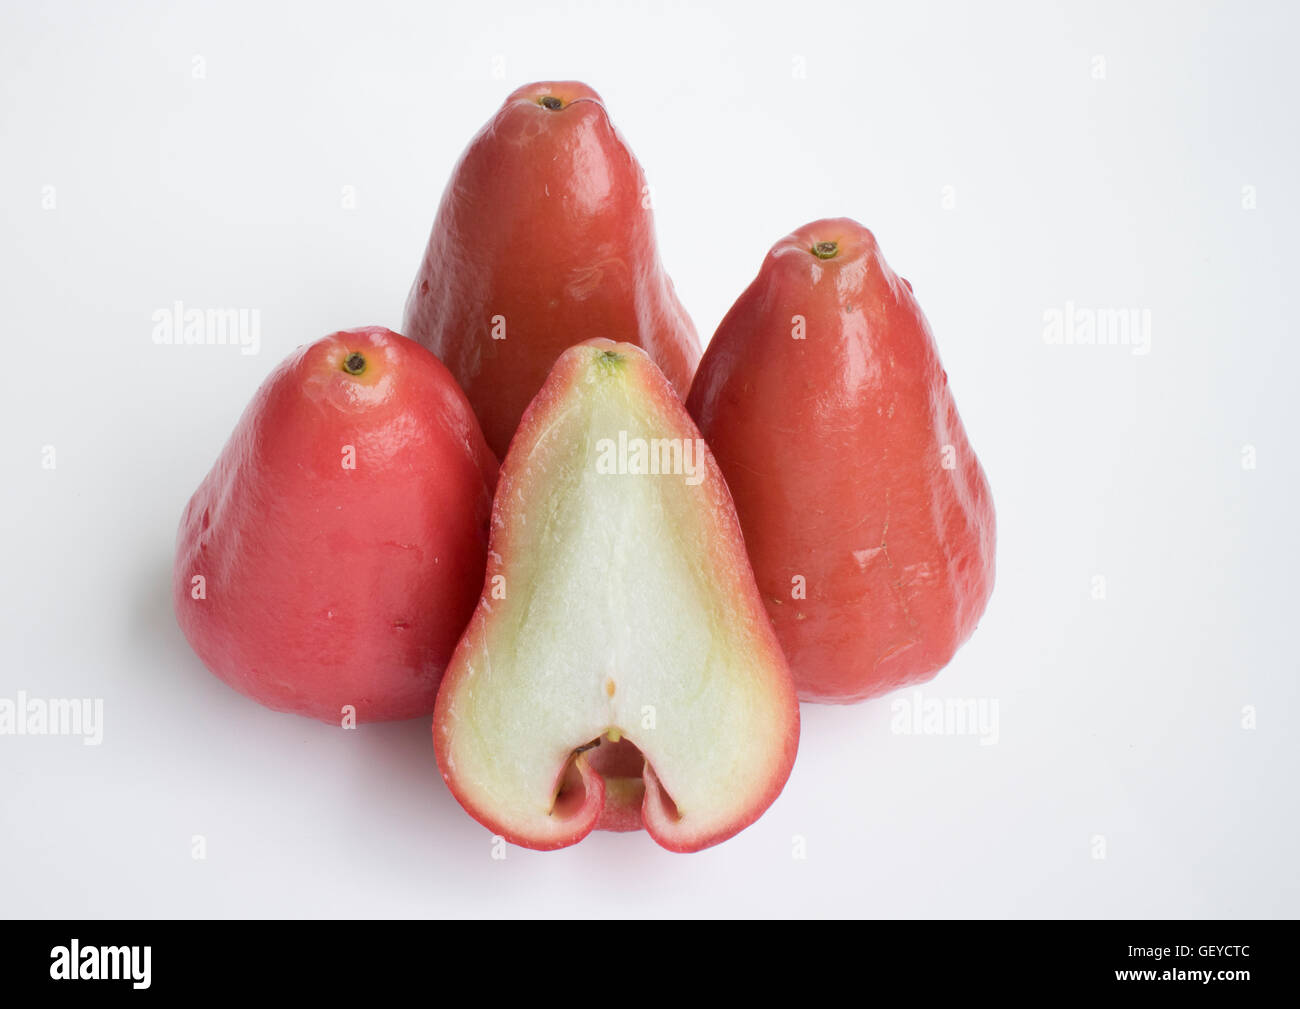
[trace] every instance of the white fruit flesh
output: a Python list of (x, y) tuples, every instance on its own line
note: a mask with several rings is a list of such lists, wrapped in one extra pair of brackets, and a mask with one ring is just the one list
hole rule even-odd
[(526, 459), (511, 457), (494, 547), (507, 557), (502, 573), (506, 597), (482, 603), (455, 664), (463, 666), (455, 689), (440, 701), (446, 771), (461, 799), (515, 835), (540, 840), (573, 832), (554, 802), (561, 774), (576, 748), (612, 731), (638, 746), (677, 812), (654, 817), (686, 836), (705, 836), (760, 810), (783, 772), (792, 705), (773, 669), (767, 626), (755, 626), (748, 569), (719, 563), (718, 537), (735, 535), (725, 493), (720, 506), (710, 482), (721, 479), (710, 465), (698, 486), (682, 474), (600, 473), (601, 440), (689, 437), (621, 367), (592, 362), (577, 380), (587, 386), (563, 398)]

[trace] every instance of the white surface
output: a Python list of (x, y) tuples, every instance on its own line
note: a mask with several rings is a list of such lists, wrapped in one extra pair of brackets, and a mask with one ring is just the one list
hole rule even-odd
[[(1294, 916), (1300, 912), (1297, 872), (1296, 449), (1297, 71), (1295, 7), (1285, 4), (793, 4), (784, 10), (737, 6), (366, 5), (5, 3), (0, 18), (0, 267), (4, 344), (0, 695), (103, 698), (104, 741), (0, 736), (0, 913), (7, 915), (802, 915)], [(912, 281), (934, 327), (967, 429), (992, 481), (999, 519), (998, 586), (980, 630), (924, 695), (998, 701), (998, 741), (891, 733), (891, 700), (844, 708), (805, 707), (802, 750), (786, 791), (756, 826), (698, 856), (670, 856), (643, 835), (600, 835), (553, 855), (511, 848), (504, 862), (442, 786), (423, 722), (342, 731), (258, 708), (203, 671), (173, 623), (167, 585), (179, 513), (262, 378), (292, 347), (352, 324), (396, 325), (444, 182), (461, 147), (515, 85), (554, 77), (585, 79), (600, 91), (653, 182), (663, 256), (702, 334), (710, 333), (776, 238), (818, 216), (851, 215), (874, 229), (893, 268)], [(261, 309), (263, 351), (153, 345), (151, 314), (175, 302)], [(1152, 350), (1046, 345), (1043, 312), (1066, 305), (1150, 309)], [(190, 858), (194, 834), (207, 837), (207, 860)], [(355, 186), (357, 209), (340, 210), (341, 187)], [(56, 446), (56, 470), (41, 469), (42, 445)], [(1107, 599), (1090, 598), (1094, 575), (1106, 577)]]

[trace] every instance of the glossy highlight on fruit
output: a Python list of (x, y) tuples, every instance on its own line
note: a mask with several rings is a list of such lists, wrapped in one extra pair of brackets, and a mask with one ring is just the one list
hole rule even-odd
[(222, 454), (187, 505), (178, 531), (173, 584), (175, 615), (190, 644), (209, 669), (230, 685), (268, 707), (341, 724), (352, 709), (358, 722), (409, 718), (431, 714), (441, 674), (475, 604), (486, 560), (487, 526), (498, 466), (461, 391), (444, 367), (426, 349), (384, 328), (341, 331), (300, 349), (273, 371), (245, 411)]
[(502, 457), (523, 413), (562, 351), (592, 334), (640, 345), (664, 372), (681, 398), (686, 394), (701, 351), (696, 331), (660, 262), (645, 175), (594, 90), (579, 82), (541, 82), (518, 88), (473, 139), (455, 167), (439, 208), (423, 259), (406, 304), (403, 331), (438, 355), (466, 392), (492, 449)]
[(452, 659), (438, 697), (433, 733), (439, 766), (453, 794), (481, 823), (514, 843), (543, 850), (571, 845), (597, 827), (625, 831), (644, 826), (658, 843), (673, 851), (693, 851), (718, 843), (747, 826), (776, 798), (791, 771), (798, 740), (798, 707), (788, 669), (758, 596), (730, 498), (715, 463), (668, 382), (639, 347), (594, 339), (564, 352), (526, 414), (503, 466), (494, 505), (488, 568), (482, 598)]
[(853, 702), (932, 678), (973, 631), (991, 594), (994, 579), (995, 517), (988, 482), (963, 429), (931, 331), (908, 283), (890, 271), (871, 232), (848, 218), (809, 223), (773, 246), (757, 277), (724, 318), (704, 355), (687, 406), (718, 460), (733, 495), (761, 594), (790, 663), (802, 700)]

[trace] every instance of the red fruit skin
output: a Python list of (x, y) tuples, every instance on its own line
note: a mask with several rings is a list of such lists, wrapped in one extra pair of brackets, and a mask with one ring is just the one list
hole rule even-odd
[[(958, 415), (933, 337), (908, 283), (890, 271), (871, 232), (850, 219), (814, 221), (773, 246), (758, 276), (723, 319), (701, 362), (687, 404), (725, 475), (737, 508), (755, 575), (804, 701), (854, 702), (932, 678), (973, 631), (994, 583), (995, 519), (990, 489)], [(811, 250), (822, 241), (839, 243), (836, 256), (822, 260)], [(794, 577), (806, 578), (806, 599), (793, 598)], [(805, 339), (793, 339), (798, 316), (804, 319)]]
[[(610, 119), (598, 93), (579, 82), (541, 82), (518, 88), (471, 142), (455, 167), (441, 202), (424, 257), (406, 303), (403, 331), (437, 354), (468, 394), (491, 448), (502, 458), (523, 414), (562, 350), (592, 335), (636, 344), (646, 350), (684, 399), (701, 352), (697, 333), (659, 260), (644, 173)], [(494, 319), (504, 320), (505, 339), (493, 339)], [(554, 112), (539, 104), (547, 95), (563, 103)]]
[[(188, 641), (207, 667), (232, 687), (271, 708), (339, 724), (344, 705), (355, 705), (357, 722), (402, 719), (431, 714), (442, 672), (477, 601), (486, 560), (487, 525), (498, 466), (461, 391), (445, 368), (424, 347), (376, 326), (336, 333), (293, 353), (260, 387), (214, 466), (185, 508), (177, 538), (173, 592), (176, 617)], [(367, 369), (355, 378), (342, 368), (352, 351), (364, 355)], [(204, 599), (193, 598), (193, 577), (206, 579)], [(345, 445), (355, 448), (355, 469), (343, 468)]]

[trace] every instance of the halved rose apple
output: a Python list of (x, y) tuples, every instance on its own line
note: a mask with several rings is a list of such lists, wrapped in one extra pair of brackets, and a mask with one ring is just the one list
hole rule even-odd
[(439, 764), (449, 788), (475, 818), (513, 843), (544, 850), (574, 844), (594, 828), (629, 829), (643, 824), (658, 843), (673, 851), (693, 851), (720, 842), (752, 823), (780, 793), (794, 761), (800, 720), (792, 680), (755, 586), (733, 505), (717, 466), (666, 378), (638, 346), (594, 339), (563, 353), (523, 419), (505, 460), (494, 502), (485, 592), (450, 663), (438, 697), (433, 730)]

